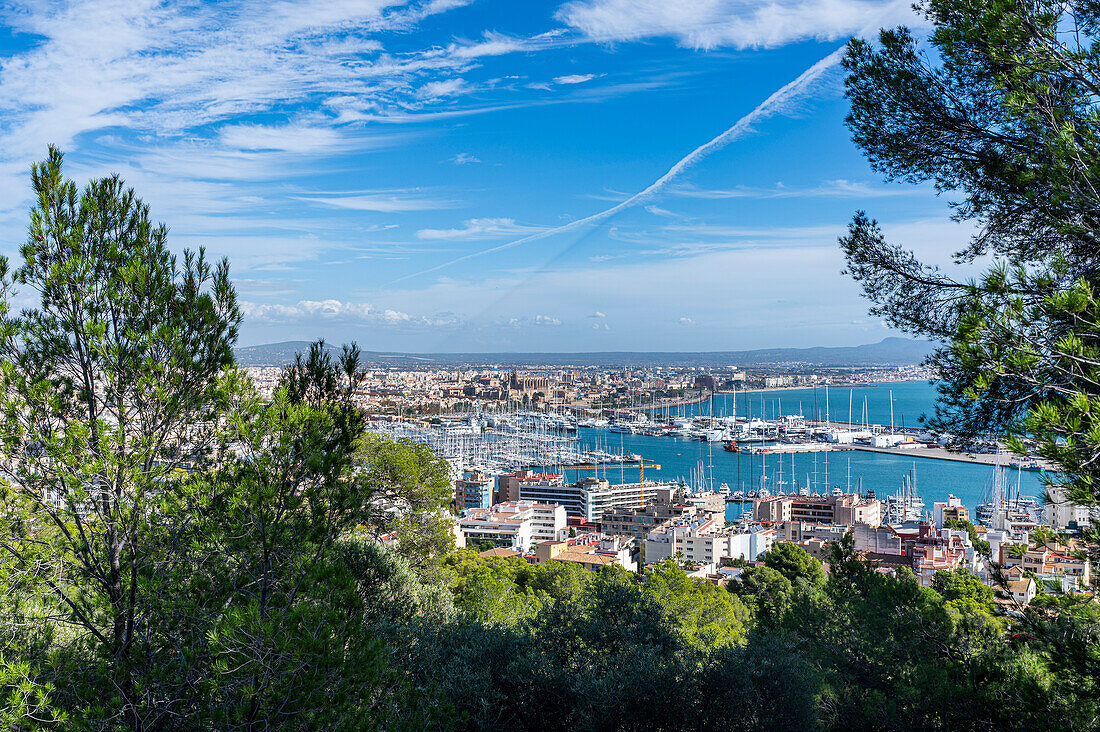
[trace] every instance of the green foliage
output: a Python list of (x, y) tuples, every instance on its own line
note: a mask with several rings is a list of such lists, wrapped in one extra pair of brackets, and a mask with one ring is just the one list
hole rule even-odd
[(977, 3), (966, 0), (924, 0), (918, 5), (934, 28), (927, 48), (905, 28), (881, 32), (877, 46), (861, 39), (851, 42), (845, 62), (852, 134), (874, 168), (890, 179), (933, 184), (938, 191), (957, 195), (954, 218), (972, 222), (977, 233), (955, 259), (963, 263), (991, 253), (997, 261), (979, 277), (969, 281), (958, 280), (886, 240), (876, 223), (860, 211), (841, 240), (850, 272), (874, 304), (872, 310), (894, 326), (944, 343), (930, 361), (938, 369), (940, 400), (930, 425), (965, 439), (978, 433), (999, 432), (1015, 452), (1025, 453), (1030, 445), (1062, 470), (1070, 499), (1090, 503), (1098, 497), (1099, 413), (1100, 315), (1096, 253), (1100, 168), (1100, 42), (1097, 4), (1093, 0)]
[[(272, 400), (261, 400), (243, 375), (232, 369), (232, 348), (240, 318), (225, 261), (212, 270), (201, 255), (185, 254), (181, 267), (167, 250), (165, 227), (151, 224), (147, 208), (116, 178), (94, 181), (81, 192), (61, 175), (61, 155), (53, 149), (32, 174), (38, 200), (19, 270), (0, 264), (4, 303), (0, 320), (0, 407), (4, 412), (0, 457), (5, 473), (18, 479), (2, 487), (0, 654), (0, 714), (30, 723), (66, 718), (76, 728), (362, 727), (381, 702), (404, 694), (385, 668), (385, 649), (371, 628), (416, 616), (445, 622), (455, 616), (449, 591), (419, 582), (411, 567), (347, 535), (387, 531), (416, 535), (405, 544), (419, 567), (451, 548), (435, 517), (446, 493), (439, 460), (419, 446), (382, 444), (364, 437), (364, 417), (351, 400), (359, 351), (352, 345), (334, 360), (319, 342), (286, 370)], [(375, 501), (404, 502), (413, 516), (407, 527), (383, 525)], [(16, 284), (39, 296), (39, 306), (14, 317), (7, 302)]]
[(435, 624), (455, 620), (456, 612), (452, 595), (445, 587), (422, 583), (406, 557), (373, 541), (357, 535), (347, 535), (338, 541), (339, 561), (354, 577), (364, 610), (364, 620), (370, 627), (385, 623), (399, 623), (413, 616)]
[(790, 609), (793, 598), (793, 586), (788, 578), (774, 569), (766, 567), (748, 567), (744, 569), (737, 583), (730, 585), (730, 589), (740, 595), (752, 608), (755, 616), (765, 627), (778, 628)]
[[(6, 260), (0, 261), (0, 394), (0, 464), (12, 482), (3, 484), (1, 549), (10, 560), (8, 581), (30, 598), (25, 608), (56, 620), (58, 632), (48, 645), (27, 645), (44, 688), (52, 684), (59, 695), (70, 690), (69, 672), (88, 679), (109, 679), (116, 713), (130, 725), (142, 725), (139, 668), (146, 660), (150, 597), (144, 579), (172, 560), (170, 536), (187, 522), (187, 516), (158, 514), (161, 502), (184, 500), (195, 488), (182, 469), (202, 469), (222, 443), (218, 422), (239, 382), (228, 370), (240, 317), (225, 261), (212, 270), (201, 253), (184, 252), (182, 266), (168, 250), (166, 227), (152, 223), (146, 206), (115, 177), (92, 181), (81, 191), (62, 175), (62, 155), (51, 147), (47, 161), (33, 166), (32, 181), (36, 198), (20, 267), (10, 272)], [(38, 305), (14, 315), (9, 300), (17, 287), (38, 297)]]
[[(661, 729), (690, 725), (693, 686), (702, 680), (704, 658), (742, 643), (748, 614), (735, 597), (702, 581), (690, 579), (670, 561), (648, 571), (643, 581), (612, 565), (594, 573), (559, 561), (525, 568), (520, 560), (484, 559), (459, 551), (447, 563), (454, 574), (457, 602), (467, 618), (482, 617), (489, 622), (476, 624), (467, 619), (448, 627), (416, 625), (417, 641), (395, 649), (395, 665), (406, 669), (408, 683), (418, 683), (443, 706), (454, 711), (455, 726), (474, 729), (492, 725), (511, 729), (632, 728), (643, 726)], [(492, 597), (477, 598), (479, 591)]]
[(708, 582), (688, 577), (685, 572), (668, 559), (646, 570), (643, 593), (654, 600), (666, 612), (666, 622), (678, 629), (684, 642), (691, 648), (700, 653), (739, 643), (743, 637), (750, 612), (737, 597)]
[(803, 648), (804, 642), (795, 635), (763, 632), (752, 635), (746, 645), (723, 648), (711, 657), (698, 675), (700, 692), (694, 702), (698, 716), (691, 726), (700, 729), (793, 729), (808, 730), (819, 726), (821, 696), (824, 690), (821, 675), (811, 666)]
[(956, 620), (970, 622), (1000, 623), (994, 614), (996, 609), (994, 590), (980, 581), (977, 577), (966, 570), (960, 569), (950, 572), (937, 572), (932, 581), (932, 588), (942, 596), (948, 610)]
[[(398, 551), (422, 573), (432, 567), (454, 548), (453, 521), (445, 509), (453, 497), (446, 461), (434, 453), (428, 445), (403, 439), (397, 441), (381, 439), (377, 435), (366, 434), (361, 437), (357, 459), (361, 466), (362, 476), (378, 508), (365, 521), (375, 536), (390, 533), (395, 535)], [(384, 506), (401, 506), (402, 512), (386, 511)]]
[(820, 562), (811, 556), (803, 549), (797, 545), (789, 542), (776, 543), (764, 556), (764, 565), (780, 573), (792, 583), (801, 579), (812, 585), (820, 585), (824, 579), (824, 573)]

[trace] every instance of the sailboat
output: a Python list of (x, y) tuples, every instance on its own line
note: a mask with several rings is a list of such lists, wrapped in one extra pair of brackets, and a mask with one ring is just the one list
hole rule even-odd
[(975, 510), (975, 516), (979, 523), (994, 528), (1002, 528), (1007, 520), (1036, 521), (1040, 521), (1042, 506), (1035, 497), (1020, 495), (1019, 468), (1015, 496), (1011, 496), (1004, 468), (1001, 464), (1002, 451), (998, 450), (995, 458), (989, 500), (978, 505)]
[(914, 464), (912, 470), (903, 477), (902, 484), (894, 494), (887, 497), (885, 504), (885, 518), (884, 523), (903, 523), (920, 521), (923, 516), (925, 504), (918, 494), (916, 484), (916, 469)]

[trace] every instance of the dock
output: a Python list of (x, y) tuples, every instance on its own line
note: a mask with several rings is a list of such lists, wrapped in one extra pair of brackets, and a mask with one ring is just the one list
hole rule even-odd
[[(996, 465), (998, 461), (998, 455), (991, 453), (963, 453), (951, 451), (939, 446), (928, 447), (892, 448), (880, 448), (857, 444), (849, 446), (859, 451), (888, 454), (898, 456), (952, 461), (973, 464), (992, 466)], [(1001, 453), (999, 460), (1004, 468), (1011, 469), (1010, 461), (1018, 459), (1017, 456)], [(1045, 471), (1054, 471), (1054, 467), (1043, 461), (1038, 461)], [(1023, 468), (1030, 471), (1034, 468)]]
[(849, 451), (855, 449), (851, 444), (817, 443), (783, 443), (763, 446), (741, 446), (739, 452), (752, 455), (771, 454), (814, 453), (822, 452)]
[[(534, 466), (544, 468), (554, 468), (568, 470), (593, 470), (616, 469), (639, 469), (639, 460), (625, 463), (605, 463), (593, 464), (592, 462), (575, 464), (563, 465), (556, 464), (554, 465)], [(651, 469), (660, 470), (662, 465), (648, 462), (644, 464), (644, 469)]]

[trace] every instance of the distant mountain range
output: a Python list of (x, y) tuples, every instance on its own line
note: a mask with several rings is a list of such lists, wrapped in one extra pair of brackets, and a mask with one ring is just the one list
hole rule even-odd
[[(846, 347), (779, 348), (739, 351), (699, 352), (596, 352), (574, 353), (427, 353), (419, 354), (365, 351), (361, 355), (365, 366), (506, 366), (529, 367), (570, 366), (642, 366), (719, 367), (742, 366), (748, 367), (805, 365), (809, 366), (838, 367), (904, 366), (918, 364), (936, 347), (932, 342), (895, 337), (888, 337), (877, 343)], [(237, 348), (235, 352), (238, 363), (243, 366), (281, 366), (293, 361), (295, 354), (308, 351), (310, 343), (302, 340)], [(329, 346), (333, 351), (339, 352), (339, 346)]]

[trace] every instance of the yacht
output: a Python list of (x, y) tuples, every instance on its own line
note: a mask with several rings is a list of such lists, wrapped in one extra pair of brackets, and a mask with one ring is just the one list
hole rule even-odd
[(897, 523), (918, 522), (923, 518), (925, 504), (916, 491), (915, 469), (903, 477), (902, 485), (894, 494), (886, 497), (883, 523)]

